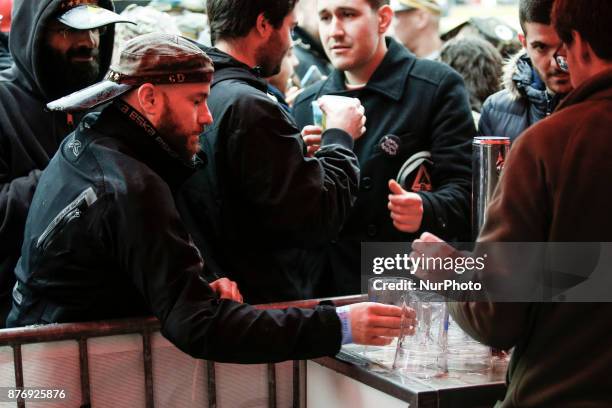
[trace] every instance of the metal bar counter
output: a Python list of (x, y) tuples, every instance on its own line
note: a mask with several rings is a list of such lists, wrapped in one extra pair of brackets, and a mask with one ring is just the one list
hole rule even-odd
[[(505, 394), (504, 378), (505, 366), (499, 365), (485, 374), (451, 373), (442, 377), (425, 380), (399, 374), (386, 366), (363, 357), (364, 346), (348, 345), (336, 356), (316, 359), (306, 362), (289, 362), (272, 365), (241, 366), (198, 361), (179, 351), (158, 333), (160, 323), (153, 318), (116, 321), (57, 324), (0, 330), (0, 387), (40, 387), (54, 384), (66, 389), (71, 401), (61, 401), (66, 406), (95, 406), (114, 395), (117, 388), (129, 383), (128, 392), (116, 406), (207, 406), (211, 407), (260, 406), (359, 408), (364, 407), (490, 407)], [(261, 309), (274, 309), (286, 307), (315, 307), (321, 299), (256, 306)], [(338, 306), (366, 300), (366, 295), (324, 300)], [(21, 400), (11, 406), (29, 406)]]
[(440, 377), (424, 379), (392, 370), (389, 366), (380, 364), (363, 356), (363, 346), (350, 345), (344, 347), (337, 356), (320, 358), (309, 361), (307, 367), (307, 396), (308, 406), (320, 406), (323, 402), (325, 406), (344, 407), (382, 407), (386, 408), (397, 407), (423, 408), (436, 407), (493, 407), (498, 400), (502, 400), (506, 391), (505, 380), (506, 362), (495, 358), (491, 370), (481, 373), (450, 372)]

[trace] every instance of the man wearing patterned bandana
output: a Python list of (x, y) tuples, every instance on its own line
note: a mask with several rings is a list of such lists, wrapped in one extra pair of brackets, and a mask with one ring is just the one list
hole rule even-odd
[[(299, 309), (260, 311), (241, 303), (242, 298), (235, 283), (223, 277), (208, 284), (201, 276), (204, 262), (184, 227), (174, 204), (173, 192), (193, 172), (193, 160), (203, 126), (211, 124), (212, 118), (207, 103), (213, 69), (211, 59), (195, 45), (181, 37), (162, 34), (148, 34), (129, 41), (106, 80), (47, 105), (51, 109), (72, 110), (89, 108), (112, 100), (101, 112), (87, 115), (75, 131), (66, 138), (42, 175), (27, 219), (22, 256), (16, 269), (17, 283), (13, 292), (13, 307), (7, 322), (10, 327), (33, 324), (119, 318), (153, 314), (160, 319), (163, 335), (192, 356), (222, 361), (249, 363), (307, 358), (336, 354), (342, 342), (384, 344), (399, 333), (401, 309), (392, 305), (356, 304), (343, 309), (324, 305), (311, 310)], [(413, 320), (412, 310), (406, 318)]]
[(110, 0), (89, 1), (35, 0), (15, 0), (13, 7), (10, 47), (14, 60), (13, 66), (0, 74), (0, 243), (0, 322), (4, 322), (10, 302), (10, 291), (14, 283), (14, 269), (19, 253), (26, 216), (41, 170), (45, 168), (50, 158), (54, 154), (63, 138), (72, 130), (78, 119), (64, 113), (52, 113), (45, 110), (45, 104), (56, 98), (100, 80), (109, 67), (112, 52), (115, 22), (124, 21), (120, 16), (112, 12), (113, 6)]

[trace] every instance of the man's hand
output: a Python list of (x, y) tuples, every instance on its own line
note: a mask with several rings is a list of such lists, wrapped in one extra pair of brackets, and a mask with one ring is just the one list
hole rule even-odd
[(321, 136), (323, 131), (321, 127), (309, 125), (304, 127), (301, 133), (303, 139), (307, 147), (307, 157), (313, 157), (315, 152), (319, 150), (321, 142)]
[(421, 227), (423, 216), (423, 202), (421, 196), (418, 194), (404, 190), (395, 180), (389, 180), (389, 188), (391, 192), (389, 196), (388, 208), (395, 228), (402, 232), (411, 233), (418, 231)]
[(304, 89), (296, 86), (292, 86), (286, 91), (285, 96), (285, 100), (290, 107), (293, 107), (296, 98), (302, 93)]
[[(387, 345), (391, 342), (393, 337), (398, 337), (400, 334), (400, 325), (402, 317), (402, 308), (397, 306), (374, 303), (357, 303), (350, 306), (350, 313), (351, 327), (353, 342), (357, 344), (372, 345)], [(407, 308), (404, 313), (404, 321), (405, 327), (404, 334), (413, 335), (416, 322), (416, 314), (413, 309)]]
[[(412, 250), (410, 257), (415, 258), (422, 256), (429, 258), (441, 258), (443, 259), (456, 257), (462, 255), (457, 250), (440, 238), (430, 233), (424, 232), (419, 238), (414, 240), (411, 246)], [(439, 270), (426, 270), (420, 269), (415, 272), (416, 276), (424, 280), (437, 281), (442, 281), (446, 279), (451, 279), (456, 277), (453, 271)]]
[(325, 95), (318, 99), (319, 106), (326, 116), (326, 129), (337, 128), (345, 131), (355, 140), (359, 139), (366, 131), (365, 124), (366, 123), (365, 110), (358, 98), (339, 97), (331, 95)]
[(232, 300), (241, 303), (243, 302), (243, 298), (239, 291), (237, 283), (226, 278), (221, 278), (209, 284), (213, 290), (220, 298)]
[[(416, 243), (416, 246), (423, 248), (422, 245), (429, 243), (444, 244), (445, 242), (444, 240), (429, 232), (425, 232), (417, 239), (413, 241)], [(443, 246), (448, 253), (447, 255), (455, 251), (453, 247), (447, 244)], [(413, 249), (414, 247), (415, 245), (413, 245)]]

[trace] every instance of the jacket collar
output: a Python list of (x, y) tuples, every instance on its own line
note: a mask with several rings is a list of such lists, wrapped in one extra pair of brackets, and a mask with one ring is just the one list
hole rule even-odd
[(586, 100), (601, 99), (612, 99), (612, 67), (598, 74), (587, 80), (581, 85), (570, 93), (560, 104), (556, 110), (559, 111), (566, 108), (580, 103)]
[(216, 48), (207, 47), (198, 45), (212, 60), (214, 65), (215, 71), (211, 85), (213, 87), (220, 82), (227, 80), (238, 80), (243, 81), (260, 90), (266, 93), (268, 83), (261, 75), (261, 71), (259, 67), (252, 68), (245, 64), (237, 60), (232, 56)]
[(144, 163), (148, 166), (167, 182), (171, 189), (179, 187), (195, 171), (198, 162), (188, 163), (176, 157), (170, 152), (164, 149), (156, 139), (161, 138), (159, 134), (152, 137), (152, 132), (146, 131), (147, 126), (151, 126), (149, 122), (138, 125), (138, 121), (130, 120), (126, 114), (122, 113), (117, 105), (111, 102), (101, 113), (98, 119), (92, 127), (102, 134), (111, 136), (124, 142), (136, 159)]
[[(407, 80), (417, 58), (395, 40), (391, 38), (386, 38), (388, 50), (383, 60), (366, 85), (364, 89), (368, 89), (379, 93), (396, 101), (400, 101), (404, 92), (405, 92)], [(320, 94), (335, 93), (340, 93), (346, 91), (345, 83), (346, 79), (344, 72), (336, 69), (334, 69), (327, 80), (322, 87)]]

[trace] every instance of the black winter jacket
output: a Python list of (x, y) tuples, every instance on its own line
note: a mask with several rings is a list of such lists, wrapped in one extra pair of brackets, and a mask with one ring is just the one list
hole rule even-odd
[[(395, 40), (388, 39), (388, 53), (363, 89), (352, 91), (346, 90), (344, 73), (335, 69), (327, 80), (304, 91), (295, 102), (294, 113), (299, 127), (313, 123), (311, 102), (322, 95), (333, 94), (359, 98), (364, 106), (367, 119), (366, 133), (356, 141), (354, 150), (359, 160), (361, 171), (361, 184), (357, 202), (336, 243), (328, 247), (333, 274), (337, 280), (336, 293), (355, 293), (360, 291), (359, 279), (361, 242), (411, 241), (425, 230), (449, 240), (457, 240), (469, 236), (470, 228), (471, 156), (471, 140), (475, 133), (467, 92), (461, 78), (454, 70), (440, 63), (417, 58)], [(396, 178), (403, 163), (412, 155), (423, 150), (431, 151), (434, 164), (430, 174), (433, 191), (418, 192), (423, 199), (424, 215), (421, 229), (415, 234), (402, 233), (393, 226), (387, 206), (389, 193), (388, 180)]]
[[(38, 1), (21, 1), (14, 4), (10, 41), (14, 62), (12, 67), (0, 73), (0, 243), (0, 322), (4, 322), (10, 302), (10, 291), (14, 283), (14, 268), (19, 255), (27, 213), (41, 170), (45, 168), (61, 142), (74, 128), (77, 118), (72, 119), (64, 113), (46, 111), (46, 105), (52, 98), (49, 91), (51, 82), (57, 80), (46, 75), (45, 65), (49, 63), (42, 60), (43, 35), (44, 25), (56, 14), (61, 0), (42, 0)], [(114, 29), (112, 25), (100, 41), (100, 80), (109, 67), (113, 44)], [(109, 9), (113, 8), (111, 0), (100, 0), (99, 5)]]
[(315, 158), (305, 158), (306, 148), (293, 120), (266, 91), (267, 84), (258, 73), (219, 50), (204, 48), (215, 64), (215, 73), (208, 102), (215, 123), (200, 137), (206, 164), (187, 182), (178, 200), (181, 214), (195, 241), (207, 258), (215, 258), (220, 268), (213, 273), (228, 276), (237, 282), (245, 299), (252, 303), (311, 298), (318, 278), (311, 271), (319, 272), (318, 259), (308, 257), (305, 249), (326, 242), (336, 234), (345, 220), (358, 191), (359, 172), (355, 155), (351, 151), (353, 144), (351, 137), (340, 129), (331, 129), (323, 134), (323, 146)]
[(9, 327), (32, 324), (118, 318), (153, 314), (160, 319), (163, 334), (182, 350), (195, 357), (220, 361), (248, 363), (301, 359), (334, 354), (339, 350), (341, 339), (340, 321), (332, 307), (321, 306), (314, 310), (259, 311), (248, 305), (218, 299), (201, 275), (203, 261), (183, 225), (175, 206), (172, 193), (192, 171), (190, 167), (169, 156), (141, 126), (128, 119), (129, 107), (112, 104), (102, 112), (88, 115), (76, 131), (67, 138), (42, 174), (28, 217), (22, 254), (16, 271), (18, 282), (13, 295), (14, 303), (8, 322)]
[(484, 103), (478, 126), (478, 133), (482, 136), (502, 136), (509, 137), (512, 142), (525, 130), (529, 127), (552, 113), (555, 109), (564, 95), (552, 95), (546, 89), (545, 85), (534, 69), (528, 55), (523, 51), (511, 59), (504, 68), (504, 89), (490, 96)]

